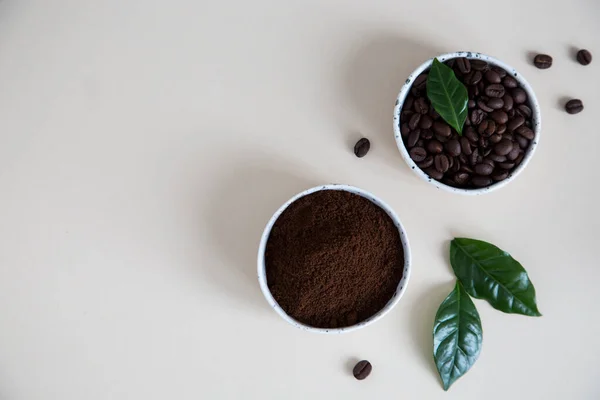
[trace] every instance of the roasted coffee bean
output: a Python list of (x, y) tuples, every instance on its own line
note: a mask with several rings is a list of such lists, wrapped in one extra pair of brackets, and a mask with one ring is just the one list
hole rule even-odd
[(512, 97), (508, 94), (505, 94), (502, 98), (502, 99), (504, 102), (503, 110), (508, 112), (508, 111), (512, 110), (514, 105), (514, 101)]
[(465, 137), (471, 141), (474, 142), (478, 141), (479, 137), (473, 127), (468, 127), (464, 132), (464, 137)]
[(465, 172), (471, 174), (475, 173), (474, 172), (472, 168), (466, 163), (462, 163), (460, 170), (460, 171)]
[(496, 123), (500, 125), (502, 124), (506, 124), (508, 120), (508, 116), (506, 112), (501, 110), (494, 110), (490, 115), (490, 116)]
[(411, 110), (414, 104), (415, 99), (414, 96), (410, 95), (408, 95), (405, 100), (403, 106), (403, 111), (406, 110)]
[(513, 109), (512, 109), (508, 111), (507, 110), (507, 114), (509, 118), (509, 119), (514, 118), (516, 114), (514, 107)]
[(503, 135), (503, 139), (508, 139), (506, 140), (514, 141), (514, 138), (512, 133), (506, 133)]
[(507, 77), (503, 78), (502, 83), (505, 87), (510, 89), (518, 87), (518, 83), (516, 79), (515, 79), (511, 76), (505, 76)]
[(419, 162), (423, 161), (426, 157), (427, 156), (427, 152), (424, 148), (420, 147), (413, 147), (409, 152), (410, 156), (415, 162)]
[(516, 139), (521, 149), (527, 149), (529, 145), (529, 141), (527, 139), (520, 135), (516, 135)]
[(465, 76), (464, 81), (467, 85), (475, 86), (476, 85), (481, 81), (482, 77), (482, 73), (479, 71), (471, 71), (470, 73)]
[(513, 147), (513, 143), (509, 140), (505, 138), (504, 138), (494, 146), (494, 152), (499, 155), (505, 156), (511, 151)]
[(499, 124), (496, 129), (496, 133), (500, 134), (500, 135), (505, 133), (507, 128), (505, 124)]
[(429, 112), (429, 116), (434, 120), (436, 120), (440, 118), (440, 116), (437, 112), (433, 107), (430, 107)]
[(474, 108), (477, 104), (474, 99), (469, 99), (468, 104), (468, 108)]
[(471, 112), (471, 118), (470, 118), (473, 125), (478, 125), (484, 120), (486, 116), (485, 112), (479, 109), (476, 109)]
[(508, 160), (513, 161), (517, 158), (521, 151), (520, 147), (517, 145), (513, 145), (513, 148), (506, 156)]
[(424, 172), (430, 177), (436, 180), (441, 180), (444, 174), (433, 167), (431, 167), (424, 170)]
[(460, 138), (460, 144), (462, 153), (469, 155), (472, 153), (472, 150), (470, 142), (467, 138), (463, 136), (463, 137)]
[(458, 158), (449, 158), (452, 160), (452, 164), (450, 167), (449, 171), (454, 173), (458, 171), (460, 168), (461, 164)]
[(584, 108), (582, 101), (579, 99), (572, 99), (567, 102), (565, 106), (565, 110), (570, 114), (576, 114), (582, 111)]
[(423, 169), (428, 168), (432, 166), (434, 162), (434, 157), (430, 155), (429, 155), (421, 162), (416, 164), (420, 167), (419, 168)]
[(461, 145), (458, 139), (452, 139), (447, 142), (444, 146), (449, 155), (453, 156), (458, 156), (461, 152)]
[(504, 103), (503, 99), (499, 98), (492, 98), (487, 101), (486, 105), (493, 110), (498, 110), (503, 108), (504, 104)]
[(500, 84), (491, 84), (485, 88), (485, 93), (488, 97), (493, 98), (500, 98), (504, 96), (505, 92), (505, 87)]
[(423, 73), (416, 78), (412, 86), (420, 90), (425, 88), (428, 75), (427, 73)]
[(424, 147), (424, 141), (423, 139), (419, 139), (416, 144), (415, 147)]
[(547, 69), (551, 67), (552, 65), (553, 60), (551, 56), (544, 54), (539, 54), (537, 55), (536, 55), (533, 62), (536, 67), (540, 69)]
[(496, 129), (496, 122), (493, 120), (488, 120), (488, 125), (485, 131), (484, 132), (484, 136), (489, 138), (492, 134), (493, 135)]
[(523, 154), (525, 153), (520, 153), (519, 157), (514, 161), (515, 166), (516, 166), (520, 165), (523, 160), (525, 155)]
[(466, 58), (457, 58), (455, 64), (460, 72), (463, 74), (468, 74), (471, 70), (471, 66), (470, 61)]
[(480, 162), (481, 157), (482, 158), (479, 153), (479, 149), (475, 148), (469, 158), (469, 161), (472, 166), (473, 166)]
[(482, 79), (481, 81), (477, 83), (477, 87), (478, 87), (480, 93), (484, 93), (483, 92), (485, 88), (485, 84)]
[(529, 140), (533, 140), (535, 136), (535, 133), (529, 128), (525, 126), (522, 126), (517, 129), (516, 128), (516, 133), (517, 133), (525, 138)]
[(469, 85), (467, 88), (468, 96), (470, 98), (476, 98), (479, 94), (479, 88), (478, 90), (477, 86), (473, 86)]
[(411, 92), (414, 96), (419, 97), (421, 96), (421, 90), (417, 88), (417, 87), (413, 85), (412, 89), (411, 87)]
[(489, 155), (492, 151), (492, 149), (493, 148), (490, 147), (486, 148), (483, 152), (483, 156), (484, 158), (489, 156)]
[(484, 149), (488, 147), (489, 147), (489, 140), (485, 137), (481, 136), (479, 142), (479, 147), (480, 149)]
[(491, 178), (495, 181), (501, 181), (507, 178), (509, 173), (509, 172), (505, 170), (497, 169), (492, 173)]
[(517, 116), (516, 116), (507, 123), (507, 131), (512, 132), (524, 124), (525, 120), (524, 116), (519, 115)]
[(451, 130), (450, 126), (446, 123), (441, 121), (435, 121), (433, 124), (432, 128), (435, 134), (439, 135), (443, 137), (449, 137), (451, 134)]
[(401, 126), (400, 130), (403, 137), (407, 137), (409, 134), (411, 130), (409, 127), (410, 126), (406, 123), (403, 123)]
[(493, 111), (493, 109), (488, 106), (484, 101), (480, 99), (477, 103), (477, 106), (482, 110), (489, 113)]
[(484, 120), (478, 125), (477, 132), (481, 135), (487, 129), (488, 125), (488, 120)]
[(416, 113), (412, 115), (408, 123), (411, 130), (412, 130), (416, 129), (420, 121), (421, 115), (422, 114)]
[(515, 103), (517, 104), (521, 104), (526, 102), (527, 100), (527, 95), (525, 91), (523, 89), (519, 88), (514, 88), (516, 89), (512, 89), (511, 94)]
[(471, 178), (471, 180), (472, 184), (477, 187), (484, 187), (488, 186), (492, 183), (492, 179), (488, 177), (484, 176), (476, 175)]
[(411, 116), (415, 113), (414, 112), (409, 110), (407, 111), (402, 111), (400, 115), (402, 121), (406, 121), (410, 120)]
[(499, 163), (497, 164), (499, 168), (505, 169), (507, 170), (512, 169), (515, 165), (515, 163), (511, 162), (506, 162), (502, 163)]
[(454, 180), (457, 184), (462, 185), (466, 184), (469, 181), (470, 177), (469, 173), (465, 172), (457, 172), (454, 176)]
[(422, 129), (421, 132), (421, 138), (427, 140), (429, 140), (433, 138), (433, 131), (430, 129)]
[(516, 109), (516, 113), (526, 118), (531, 118), (532, 112), (532, 111), (528, 106), (524, 104), (520, 104)]
[(493, 165), (490, 165), (486, 163), (480, 163), (482, 164), (477, 164), (474, 168), (476, 174), (485, 176), (490, 175), (493, 171)]
[(501, 134), (495, 133), (489, 137), (489, 142), (494, 144), (499, 142), (502, 138), (502, 136)]
[(429, 110), (429, 107), (425, 98), (423, 97), (419, 97), (421, 98), (416, 99), (413, 107), (415, 111), (416, 112), (420, 114), (427, 114)]
[(443, 146), (441, 142), (435, 139), (432, 139), (427, 145), (427, 149), (430, 153), (434, 154), (438, 154), (442, 152), (443, 148)]
[(592, 55), (591, 54), (588, 50), (582, 49), (577, 52), (577, 57), (576, 57), (579, 63), (583, 65), (587, 65), (591, 63), (592, 59)]
[(504, 69), (497, 67), (492, 67), (491, 69), (496, 72), (499, 76), (500, 78), (504, 78), (507, 74), (507, 73)]
[(362, 138), (355, 144), (354, 148), (354, 152), (357, 157), (361, 158), (365, 156), (368, 152), (370, 148), (370, 141), (366, 138)]
[(415, 147), (416, 143), (419, 141), (421, 132), (419, 129), (418, 129), (411, 132), (406, 142), (408, 148), (409, 147), (410, 148)]
[(506, 160), (506, 156), (501, 156), (494, 153), (490, 153), (488, 157), (489, 159), (495, 162), (505, 162)]
[(493, 70), (489, 70), (485, 72), (484, 77), (488, 82), (494, 84), (498, 84), (501, 82), (501, 78), (499, 74), (495, 71)]
[(431, 128), (433, 122), (432, 118), (428, 115), (422, 115), (419, 122), (419, 128), (423, 129), (427, 129)]
[(369, 376), (372, 370), (372, 366), (370, 362), (366, 360), (362, 360), (357, 363), (353, 369), (353, 373), (354, 377), (358, 380), (362, 380)]
[(436, 134), (434, 135), (437, 140), (443, 144), (447, 142), (449, 138), (447, 137)]
[(449, 160), (447, 156), (443, 154), (437, 154), (434, 159), (434, 163), (436, 170), (437, 170), (442, 173), (445, 173), (448, 169), (450, 165), (449, 164)]
[(485, 71), (490, 68), (487, 62), (480, 60), (472, 59), (470, 60), (471, 68), (478, 71)]

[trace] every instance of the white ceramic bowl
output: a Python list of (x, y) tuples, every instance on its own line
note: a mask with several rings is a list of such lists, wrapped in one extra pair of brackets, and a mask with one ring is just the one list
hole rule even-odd
[(486, 193), (502, 188), (516, 178), (525, 168), (531, 159), (539, 142), (541, 127), (541, 116), (540, 107), (534, 92), (529, 84), (522, 75), (513, 68), (501, 61), (489, 56), (474, 52), (456, 52), (441, 55), (436, 58), (442, 62), (455, 58), (465, 57), (469, 59), (476, 59), (488, 62), (490, 64), (504, 69), (516, 79), (522, 88), (526, 91), (532, 111), (532, 120), (533, 124), (532, 129), (535, 135), (520, 165), (504, 180), (483, 188), (468, 189), (449, 186), (430, 177), (417, 166), (410, 156), (404, 144), (400, 131), (400, 127), (403, 122), (400, 115), (405, 99), (410, 92), (413, 82), (421, 73), (430, 68), (433, 59), (426, 61), (411, 74), (406, 81), (399, 94), (395, 104), (393, 121), (394, 133), (397, 146), (403, 158), (410, 168), (422, 179), (428, 182), (436, 187), (450, 192), (468, 195), (478, 195)]
[[(370, 193), (359, 188), (346, 185), (336, 184), (329, 184), (311, 188), (296, 195), (289, 200), (275, 212), (267, 224), (262, 236), (259, 247), (257, 264), (258, 270), (258, 280), (262, 291), (269, 305), (287, 322), (296, 327), (307, 331), (319, 333), (335, 334), (353, 331), (364, 327), (382, 318), (397, 304), (404, 293), (410, 277), (411, 267), (411, 253), (407, 235), (404, 228), (395, 212), (385, 203)], [(265, 266), (265, 251), (267, 243), (272, 227), (281, 214), (286, 210), (288, 206), (300, 198), (315, 192), (323, 190), (338, 190), (345, 191), (356, 194), (369, 200), (384, 210), (392, 220), (398, 229), (404, 253), (404, 271), (395, 293), (385, 306), (375, 314), (367, 319), (351, 326), (333, 329), (317, 328), (304, 324), (292, 318), (281, 308), (272, 295), (268, 286), (267, 282)]]

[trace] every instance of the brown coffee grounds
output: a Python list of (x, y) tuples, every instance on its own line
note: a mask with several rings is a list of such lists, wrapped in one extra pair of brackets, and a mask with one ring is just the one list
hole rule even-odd
[(274, 224), (267, 243), (265, 256), (267, 283), (275, 299), (287, 314), (304, 324), (321, 328), (333, 328), (353, 325), (372, 316), (384, 307), (394, 294), (403, 273), (404, 256), (398, 230), (386, 212), (366, 198), (345, 191), (322, 190), (303, 197), (291, 204), (281, 215)]

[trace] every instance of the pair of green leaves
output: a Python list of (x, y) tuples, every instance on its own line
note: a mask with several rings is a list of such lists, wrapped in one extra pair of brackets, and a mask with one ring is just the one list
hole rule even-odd
[(427, 95), (435, 111), (451, 126), (462, 136), (462, 131), (468, 112), (468, 95), (466, 87), (456, 77), (453, 70), (435, 58), (429, 72), (426, 85), (427, 91)]
[(433, 332), (434, 342), (434, 359), (445, 389), (446, 390), (459, 378), (467, 372), (476, 361), (481, 351), (483, 333), (480, 318), (476, 308), (470, 297), (487, 300), (493, 307), (506, 313), (515, 313), (530, 316), (541, 316), (536, 304), (535, 289), (522, 265), (506, 252), (487, 242), (463, 238), (456, 238), (450, 244), (450, 261), (458, 281), (454, 289), (440, 306), (436, 315)]

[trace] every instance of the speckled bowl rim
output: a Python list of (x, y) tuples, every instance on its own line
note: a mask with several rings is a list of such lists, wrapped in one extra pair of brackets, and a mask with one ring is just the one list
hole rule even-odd
[(428, 60), (421, 65), (408, 77), (399, 94), (395, 104), (393, 122), (394, 134), (397, 146), (404, 160), (415, 174), (435, 187), (449, 192), (467, 195), (479, 195), (491, 192), (499, 189), (505, 186), (515, 179), (525, 168), (531, 159), (539, 143), (541, 130), (541, 112), (539, 103), (535, 94), (532, 88), (525, 78), (513, 68), (505, 63), (492, 57), (479, 53), (462, 51), (444, 54), (437, 57), (442, 62), (455, 58), (464, 57), (471, 59), (479, 59), (504, 69), (512, 75), (526, 92), (532, 109), (533, 129), (535, 135), (520, 165), (504, 180), (484, 188), (472, 189), (457, 188), (447, 185), (432, 178), (419, 168), (411, 158), (404, 144), (400, 131), (401, 120), (400, 115), (404, 101), (407, 96), (414, 81), (420, 74), (431, 66), (433, 58)]
[[(410, 277), (411, 267), (411, 253), (407, 234), (399, 218), (390, 206), (372, 194), (360, 188), (342, 184), (327, 184), (308, 189), (294, 196), (278, 209), (266, 225), (259, 244), (257, 265), (259, 285), (265, 298), (270, 306), (288, 323), (300, 329), (311, 332), (326, 334), (339, 334), (354, 331), (365, 327), (381, 319), (393, 309), (404, 294)], [(356, 194), (369, 200), (384, 210), (391, 219), (399, 232), (402, 246), (404, 251), (404, 268), (403, 275), (393, 296), (383, 308), (375, 314), (367, 319), (351, 326), (340, 328), (329, 329), (313, 327), (302, 323), (289, 316), (279, 305), (273, 297), (267, 284), (265, 264), (265, 249), (272, 227), (281, 214), (294, 202), (304, 196), (323, 190), (333, 190), (344, 191)]]

